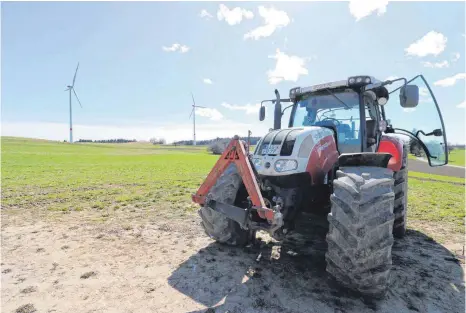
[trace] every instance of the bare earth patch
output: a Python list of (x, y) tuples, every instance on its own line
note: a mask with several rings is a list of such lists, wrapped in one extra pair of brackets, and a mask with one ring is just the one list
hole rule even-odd
[(340, 287), (326, 274), (323, 251), (317, 239), (301, 249), (298, 240), (292, 238), (280, 246), (261, 234), (256, 245), (244, 248), (235, 248), (217, 244), (207, 237), (200, 227), (197, 215), (188, 215), (183, 218), (157, 217), (114, 219), (96, 222), (84, 212), (73, 212), (60, 218), (48, 219), (43, 216), (11, 214), (2, 210), (2, 312), (171, 312), (217, 312), (280, 313), (315, 312), (465, 312), (464, 264), (461, 257), (448, 250), (444, 246), (459, 247), (464, 243), (448, 242), (443, 246), (421, 232), (410, 230), (406, 238), (395, 243), (393, 254), (393, 271), (391, 289), (384, 300), (365, 299)]

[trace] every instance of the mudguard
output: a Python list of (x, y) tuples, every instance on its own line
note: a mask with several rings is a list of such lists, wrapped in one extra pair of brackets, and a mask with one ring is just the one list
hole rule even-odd
[(351, 166), (355, 167), (364, 166), (372, 166), (386, 168), (388, 167), (388, 163), (392, 156), (388, 153), (380, 153), (365, 152), (361, 153), (351, 153), (341, 154), (339, 158), (339, 166), (342, 167)]
[(383, 135), (380, 142), (379, 147), (377, 151), (379, 153), (388, 153), (392, 156), (389, 161), (387, 167), (395, 172), (399, 171), (401, 169), (403, 160), (403, 144), (401, 140), (396, 138), (397, 137)]

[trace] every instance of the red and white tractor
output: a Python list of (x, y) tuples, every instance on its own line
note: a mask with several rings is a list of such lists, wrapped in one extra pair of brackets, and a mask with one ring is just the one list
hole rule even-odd
[[(254, 153), (247, 154), (245, 142), (235, 136), (192, 199), (201, 206), (199, 212), (205, 232), (218, 242), (233, 245), (246, 245), (252, 241), (257, 230), (267, 231), (274, 239), (281, 240), (294, 231), (297, 221), (306, 213), (327, 214), (329, 229), (327, 234), (326, 269), (340, 284), (367, 295), (383, 296), (387, 290), (392, 262), (391, 252), (394, 239), (404, 237), (406, 230), (407, 196), (407, 163), (408, 145), (397, 134), (407, 135), (423, 149), (430, 167), (448, 164), (447, 142), (441, 113), (429, 86), (421, 74), (408, 82), (405, 78), (385, 81), (362, 75), (339, 81), (302, 88), (298, 87), (290, 90), (288, 99), (280, 99), (279, 91), (275, 90), (276, 99), (263, 101), (258, 116), (262, 122), (265, 117), (264, 101), (274, 103), (274, 127), (258, 142)], [(287, 108), (291, 109), (288, 128), (281, 128), (282, 115)], [(416, 120), (430, 131), (417, 130), (409, 131)], [(392, 124), (385, 116), (390, 110), (400, 122)], [(388, 87), (398, 83), (399, 87), (389, 92)], [(282, 111), (282, 103), (291, 104)]]

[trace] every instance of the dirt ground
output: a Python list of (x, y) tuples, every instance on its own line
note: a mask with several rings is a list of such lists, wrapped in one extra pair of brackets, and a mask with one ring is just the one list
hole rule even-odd
[(270, 241), (264, 235), (254, 247), (236, 248), (219, 245), (210, 240), (200, 228), (198, 216), (194, 214), (180, 219), (166, 218), (139, 220), (130, 223), (113, 220), (98, 223), (82, 218), (83, 212), (74, 212), (57, 219), (11, 214), (2, 210), (1, 258), (1, 311), (26, 313), (37, 312), (199, 312), (219, 313), (232, 312), (279, 312), (283, 313), (304, 312), (465, 312), (464, 263), (447, 249), (420, 232), (410, 231), (405, 239), (398, 241), (393, 248), (393, 267), (391, 288), (384, 300), (365, 299), (340, 287), (325, 273), (324, 246), (321, 238), (309, 240), (304, 247), (299, 237), (292, 237), (281, 245)]

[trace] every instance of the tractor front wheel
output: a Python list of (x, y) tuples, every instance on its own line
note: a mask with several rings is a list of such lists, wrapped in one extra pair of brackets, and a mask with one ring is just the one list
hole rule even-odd
[(327, 272), (345, 287), (358, 291), (364, 295), (379, 297), (384, 295), (387, 289), (392, 262), (391, 251), (394, 240), (392, 234), (394, 218), (393, 209), (395, 195), (394, 188), (393, 172), (389, 169), (385, 168), (363, 166), (361, 167), (343, 167), (338, 170), (336, 178), (333, 182), (333, 193), (331, 197), (331, 211), (328, 216), (329, 230), (327, 237), (328, 250), (326, 254)]
[[(201, 223), (207, 235), (218, 242), (234, 246), (242, 246), (246, 245), (250, 242), (251, 236), (250, 231), (241, 228), (239, 224), (231, 219), (207, 206), (202, 206), (199, 211), (200, 216), (202, 220)], [(215, 184), (211, 189), (207, 197), (213, 200), (227, 204), (234, 205), (238, 192), (242, 183), (242, 181), (235, 164), (231, 164), (219, 178)]]

